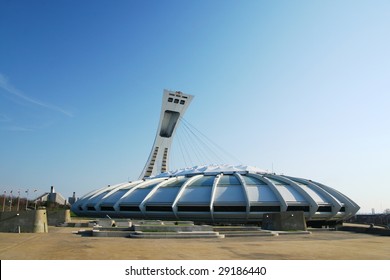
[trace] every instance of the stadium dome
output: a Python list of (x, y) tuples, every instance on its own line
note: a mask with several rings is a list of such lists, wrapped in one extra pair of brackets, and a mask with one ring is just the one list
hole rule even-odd
[(146, 179), (109, 186), (92, 192), (80, 199), (73, 205), (72, 210), (78, 215), (95, 217), (102, 216), (141, 219), (188, 220), (206, 223), (261, 223), (263, 214), (275, 212), (294, 211), (303, 211), (306, 219), (309, 223), (334, 224), (355, 214), (359, 208), (355, 203), (346, 196), (334, 189), (314, 181), (306, 179), (270, 173), (263, 170), (247, 166), (209, 165), (168, 172)]
[(153, 146), (144, 168), (138, 180), (105, 187), (91, 192), (75, 202), (71, 208), (74, 213), (81, 216), (98, 217), (112, 217), (140, 219), (185, 220), (213, 224), (219, 223), (234, 224), (261, 223), (264, 213), (303, 211), (308, 225), (332, 225), (355, 215), (359, 209), (358, 205), (339, 191), (320, 183), (307, 179), (271, 173), (254, 167), (239, 165), (206, 165), (169, 171), (169, 157), (173, 137), (177, 126), (191, 101), (193, 96), (179, 92), (164, 90), (160, 120)]

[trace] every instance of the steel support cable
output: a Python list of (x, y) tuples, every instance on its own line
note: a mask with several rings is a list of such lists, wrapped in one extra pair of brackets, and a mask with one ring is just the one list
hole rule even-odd
[(196, 144), (199, 151), (199, 153), (201, 153), (203, 155), (204, 161), (203, 163), (221, 162), (223, 161), (221, 157), (210, 147), (210, 145), (203, 140), (192, 130), (187, 125), (187, 129), (189, 130), (193, 137), (195, 141), (193, 142)]
[(192, 156), (191, 145), (189, 144), (190, 142), (187, 138), (187, 136), (185, 132), (182, 136), (183, 136), (183, 149), (187, 156), (188, 161), (190, 165), (190, 166), (187, 165), (186, 167), (188, 167), (194, 166), (194, 161)]
[(199, 137), (199, 135), (194, 132), (187, 124), (183, 122), (184, 126), (186, 126), (189, 131), (194, 135), (194, 139), (198, 140), (200, 144), (202, 144), (203, 147), (205, 147), (205, 153), (209, 155), (213, 155), (218, 161), (222, 162), (223, 160), (223, 158), (222, 158), (217, 154), (215, 150), (211, 148), (211, 146)]
[(189, 126), (191, 127), (201, 135), (209, 142), (215, 147), (223, 154), (225, 155), (225, 154), (233, 160), (238, 163), (242, 164), (242, 161), (240, 160), (232, 154), (227, 151), (224, 149), (219, 145), (213, 141), (209, 138), (203, 133), (190, 123), (186, 120), (183, 117), (183, 123), (185, 123)]
[[(196, 148), (192, 145), (194, 141), (192, 141), (191, 137), (189, 134), (188, 129), (186, 129), (185, 125), (181, 125), (178, 130), (177, 133), (180, 138), (182, 146), (182, 150), (183, 149), (187, 150), (191, 149), (199, 161), (202, 156), (202, 155), (199, 155), (199, 153)], [(188, 141), (184, 141), (182, 140), (184, 138)], [(189, 146), (188, 149), (187, 148), (187, 146)], [(190, 143), (191, 145), (187, 144)], [(196, 141), (195, 144), (197, 144)], [(200, 156), (200, 158), (198, 157)], [(191, 140), (188, 140), (189, 139)]]
[[(220, 155), (219, 156), (217, 152), (210, 146), (214, 146), (207, 143), (205, 140), (208, 140), (203, 134), (198, 131), (200, 130), (195, 130), (199, 132), (199, 135), (196, 133), (194, 131), (190, 126), (189, 122), (187, 121), (183, 118), (183, 122), (182, 122), (187, 129), (191, 132), (194, 137), (202, 146), (202, 147), (206, 147), (204, 149), (200, 149), (206, 154), (209, 156), (213, 155), (214, 156), (216, 160), (223, 162), (223, 157), (222, 159)], [(204, 140), (199, 136), (202, 135), (203, 135), (203, 137), (206, 139)], [(209, 141), (207, 141), (211, 143), (213, 142)]]
[[(204, 134), (194, 126), (185, 119), (182, 117), (181, 116), (181, 120), (184, 125), (199, 139), (201, 138), (194, 132), (192, 131), (194, 130), (199, 134), (205, 139), (221, 153), (228, 156), (235, 161), (239, 163), (243, 163), (233, 155), (225, 150), (217, 144), (210, 139)], [(206, 148), (210, 146), (206, 144)], [(205, 142), (201, 140), (202, 144), (203, 143)]]
[(214, 156), (215, 160), (214, 158), (215, 161), (224, 162), (224, 160), (223, 156), (219, 154), (218, 150), (208, 143), (203, 139), (196, 133), (187, 125), (187, 127), (189, 130), (199, 142), (204, 148), (205, 146), (204, 151), (207, 155)]
[(184, 153), (182, 147), (181, 139), (179, 138), (181, 138), (179, 134), (177, 138), (178, 139), (178, 143), (182, 157), (185, 164), (187, 167), (187, 164)]
[(183, 144), (184, 143), (185, 145), (185, 150), (186, 150), (188, 155), (190, 159), (190, 163), (193, 167), (195, 165), (194, 162), (192, 155), (196, 153), (194, 150), (194, 148), (191, 142), (191, 140), (189, 136), (187, 131), (185, 130), (182, 131), (184, 140)]
[[(192, 141), (191, 140), (191, 136), (188, 131), (188, 130), (185, 129), (185, 126), (183, 126), (183, 133), (186, 139), (187, 139), (187, 143), (189, 143), (189, 147), (193, 152), (199, 164), (201, 161), (201, 156), (199, 156), (199, 150), (195, 147), (197, 143)], [(193, 165), (197, 165), (195, 164), (193, 163)]]
[(210, 161), (209, 154), (205, 152), (203, 148), (199, 145), (199, 141), (194, 141), (193, 132), (185, 125), (183, 125), (183, 129), (189, 140), (190, 138), (191, 147), (194, 151), (196, 158), (197, 156), (198, 162), (199, 164), (203, 164)]

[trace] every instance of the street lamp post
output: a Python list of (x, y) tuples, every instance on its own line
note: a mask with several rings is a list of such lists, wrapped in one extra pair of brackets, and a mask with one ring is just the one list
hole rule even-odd
[(18, 190), (17, 205), (17, 211), (19, 211), (20, 201), (20, 190)]
[(13, 192), (11, 189), (10, 195), (10, 199), (9, 203), (10, 203), (9, 207), (9, 211), (12, 211), (12, 192)]
[(26, 192), (26, 212), (28, 208), (28, 199), (29, 189), (27, 189)]
[[(37, 199), (36, 195), (34, 195), (35, 199), (34, 210), (36, 210), (37, 204)], [(36, 191), (38, 190), (34, 190), (34, 194)]]

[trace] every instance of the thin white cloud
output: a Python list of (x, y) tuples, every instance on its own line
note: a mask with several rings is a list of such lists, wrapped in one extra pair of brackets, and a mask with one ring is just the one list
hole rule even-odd
[[(34, 124), (30, 125), (26, 125), (22, 124), (22, 125), (17, 124), (13, 124), (13, 120), (12, 122), (11, 119), (8, 119), (2, 123), (6, 123), (0, 127), (1, 130), (11, 131), (30, 132), (42, 129), (44, 129), (53, 125), (55, 123), (52, 121), (48, 121), (44, 123), (38, 125)], [(0, 115), (0, 123), (1, 121), (1, 116), (3, 115)], [(10, 122), (9, 124), (6, 122)]]
[(11, 126), (3, 128), (3, 130), (11, 131), (15, 131), (28, 132), (34, 131), (34, 129), (26, 127), (16, 126)]
[(73, 115), (72, 113), (57, 106), (51, 104), (45, 103), (36, 99), (34, 99), (24, 94), (19, 90), (15, 88), (12, 84), (9, 83), (7, 78), (2, 74), (0, 72), (0, 88), (4, 90), (8, 93), (21, 99), (29, 103), (42, 107), (59, 112), (66, 115), (70, 117), (74, 116)]

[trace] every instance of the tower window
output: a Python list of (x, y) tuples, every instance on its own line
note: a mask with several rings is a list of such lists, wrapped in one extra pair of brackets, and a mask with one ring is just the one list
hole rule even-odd
[(179, 103), (179, 99), (175, 99), (174, 102), (175, 104)]
[(180, 104), (183, 105), (185, 104), (185, 101), (184, 100), (180, 100)]
[(173, 100), (173, 98), (169, 97), (168, 100), (168, 102), (172, 102)]
[(167, 110), (164, 113), (164, 115), (160, 131), (159, 135), (162, 137), (167, 138), (171, 137), (175, 127), (180, 115), (180, 113), (178, 112)]

